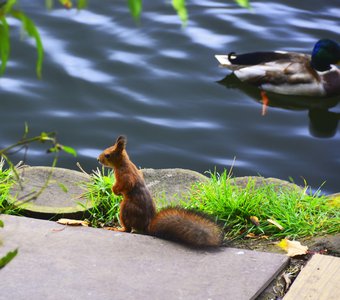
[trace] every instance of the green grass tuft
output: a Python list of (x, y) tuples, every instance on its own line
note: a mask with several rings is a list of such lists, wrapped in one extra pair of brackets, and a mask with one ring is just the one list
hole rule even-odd
[[(220, 221), (224, 223), (228, 238), (234, 238), (243, 237), (250, 233), (257, 235), (266, 235), (274, 239), (285, 237), (294, 238), (336, 233), (340, 233), (340, 210), (336, 207), (331, 206), (328, 198), (324, 196), (312, 195), (308, 195), (303, 190), (295, 189), (281, 188), (274, 184), (265, 184), (259, 187), (255, 187), (255, 181), (250, 180), (245, 188), (242, 188), (233, 184), (233, 179), (229, 177), (226, 171), (220, 175), (216, 173), (211, 173), (211, 180), (206, 183), (201, 183), (193, 186), (189, 202), (182, 204), (188, 208), (194, 208), (215, 216)], [(250, 221), (252, 216), (259, 218), (259, 226), (255, 225)], [(268, 219), (275, 221), (283, 227), (283, 230), (272, 224)]]
[(89, 211), (90, 213), (89, 221), (93, 227), (113, 226), (113, 224), (117, 224), (119, 217), (119, 206), (121, 201), (121, 197), (113, 194), (112, 190), (112, 186), (114, 182), (114, 176), (112, 170), (107, 171), (105, 175), (104, 169), (100, 170), (98, 169), (91, 174), (91, 182), (87, 184), (88, 191), (85, 196), (92, 202), (93, 208)]
[(0, 161), (0, 214), (7, 214), (18, 215), (20, 211), (20, 209), (16, 207), (10, 202), (8, 200), (10, 196), (10, 190), (15, 181), (15, 177), (14, 172), (10, 169), (5, 169), (4, 166), (5, 162), (3, 158), (1, 158)]

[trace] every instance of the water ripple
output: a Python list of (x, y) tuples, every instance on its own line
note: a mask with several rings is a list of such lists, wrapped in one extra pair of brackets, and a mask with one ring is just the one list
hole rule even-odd
[(206, 121), (188, 120), (171, 119), (163, 118), (155, 118), (143, 116), (139, 116), (135, 118), (137, 119), (150, 124), (172, 128), (183, 129), (193, 129), (197, 130), (202, 129), (216, 129), (220, 127), (217, 123), (210, 122)]

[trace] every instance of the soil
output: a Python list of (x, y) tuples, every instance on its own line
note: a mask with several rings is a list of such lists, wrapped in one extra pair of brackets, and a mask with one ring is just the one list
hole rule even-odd
[[(308, 254), (301, 256), (291, 258), (289, 264), (256, 299), (259, 300), (277, 300), (282, 299), (287, 292), (297, 276), (308, 261), (315, 253), (340, 257), (340, 234), (328, 235), (315, 237), (299, 239), (299, 242), (303, 245), (308, 246)], [(231, 242), (227, 242), (226, 246), (259, 251), (279, 253), (283, 254), (286, 252), (276, 245), (278, 241), (273, 241), (262, 239), (241, 239), (239, 240), (235, 240)]]

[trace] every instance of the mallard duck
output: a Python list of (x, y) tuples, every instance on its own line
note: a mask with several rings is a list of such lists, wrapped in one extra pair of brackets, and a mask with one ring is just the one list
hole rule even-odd
[(302, 96), (325, 97), (329, 96), (340, 95), (340, 71), (335, 64), (340, 64), (340, 47), (338, 43), (329, 39), (323, 39), (318, 41), (315, 45), (311, 55), (302, 53), (277, 51), (273, 52), (256, 52), (237, 55), (234, 51), (226, 55), (214, 55), (222, 66), (234, 71), (235, 76), (242, 81), (257, 85), (261, 90), (281, 94)]

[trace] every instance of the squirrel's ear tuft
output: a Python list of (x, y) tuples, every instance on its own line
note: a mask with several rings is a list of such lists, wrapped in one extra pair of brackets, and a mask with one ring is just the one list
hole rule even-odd
[(116, 141), (117, 147), (123, 149), (125, 148), (127, 141), (127, 140), (126, 136), (121, 135), (121, 136), (118, 137)]

